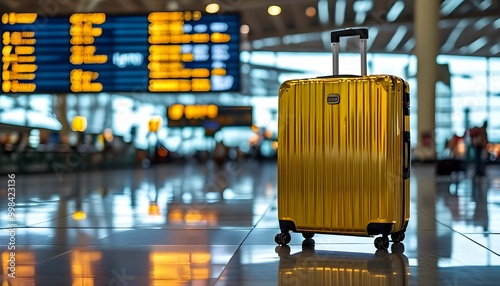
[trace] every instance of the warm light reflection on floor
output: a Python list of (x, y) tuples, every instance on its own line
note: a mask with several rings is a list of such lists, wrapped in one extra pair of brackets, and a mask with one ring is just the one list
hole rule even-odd
[[(500, 165), (487, 166), (487, 177), (473, 178), (468, 173), (452, 178), (435, 176), (435, 165), (412, 165), (411, 184), (411, 216), (404, 243), (383, 253), (375, 251), (374, 238), (315, 234), (313, 243), (304, 239), (300, 233), (291, 233), (290, 247), (277, 247), (273, 237), (280, 231), (277, 219), (276, 182), (276, 164), (272, 162), (239, 162), (238, 168), (227, 166), (221, 169), (210, 163), (168, 164), (133, 170), (120, 170), (64, 174), (62, 181), (54, 174), (16, 175), (20, 194), (16, 199), (17, 210), (16, 249), (16, 279), (8, 278), (10, 252), (4, 243), (1, 253), (0, 286), (70, 286), (147, 285), (182, 285), (225, 286), (254, 285), (263, 286), (308, 285), (497, 285), (500, 278)], [(0, 207), (0, 227), (8, 225), (6, 209)], [(0, 243), (9, 241), (11, 233), (5, 228), (0, 233)], [(86, 219), (76, 221), (73, 216), (76, 209), (85, 212)], [(0, 206), (7, 205), (7, 198), (0, 185)]]

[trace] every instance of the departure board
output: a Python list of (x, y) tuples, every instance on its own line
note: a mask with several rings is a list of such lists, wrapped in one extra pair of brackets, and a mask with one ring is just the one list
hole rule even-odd
[(1, 15), (2, 53), (2, 92), (7, 93), (86, 93), (109, 92), (207, 92), (238, 91), (240, 86), (239, 39), (239, 15), (235, 14), (224, 15), (206, 14), (195, 12), (154, 12), (147, 15), (123, 16), (109, 16), (104, 13), (76, 13), (66, 17), (40, 17), (35, 13), (5, 13)]

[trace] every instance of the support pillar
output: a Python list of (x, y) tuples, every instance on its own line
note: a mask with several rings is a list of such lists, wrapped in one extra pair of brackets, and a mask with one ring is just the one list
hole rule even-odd
[[(414, 4), (415, 15), (414, 19), (417, 66), (417, 144), (413, 154), (415, 159), (423, 161), (434, 161), (436, 157), (435, 130), (435, 88), (438, 77), (438, 66), (436, 60), (439, 50), (439, 32), (438, 28), (440, 1), (432, 0), (416, 0)], [(417, 230), (418, 249), (422, 250), (432, 245), (436, 245), (438, 240), (436, 222), (436, 192), (431, 190), (435, 190), (435, 181), (429, 179), (434, 177), (434, 168), (423, 166), (419, 175), (425, 180), (419, 180), (418, 193)], [(439, 275), (438, 268), (439, 258), (438, 254), (432, 255), (425, 251), (419, 251), (417, 255), (418, 263), (418, 270), (417, 279), (420, 284), (425, 284), (429, 286), (436, 286), (443, 283), (438, 283)]]
[(415, 51), (417, 59), (417, 145), (413, 154), (413, 159), (421, 161), (432, 161), (436, 159), (435, 128), (435, 87), (438, 77), (438, 66), (436, 60), (439, 50), (439, 32), (438, 25), (439, 17), (440, 1), (430, 0), (419, 0), (414, 2), (415, 17), (414, 15), (415, 39), (416, 44)]

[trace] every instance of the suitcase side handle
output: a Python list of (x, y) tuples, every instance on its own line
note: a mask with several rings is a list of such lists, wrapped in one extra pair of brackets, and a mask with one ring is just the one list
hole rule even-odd
[(363, 27), (361, 28), (350, 28), (332, 31), (331, 34), (331, 40), (333, 56), (333, 75), (339, 75), (339, 57), (340, 49), (339, 47), (340, 37), (360, 36), (361, 68), (361, 75), (366, 77), (367, 73), (367, 59), (366, 61), (367, 53), (367, 46), (366, 42), (369, 35), (368, 28)]
[(410, 131), (405, 131), (403, 134), (404, 147), (403, 154), (403, 179), (407, 179), (410, 178), (411, 162), (411, 148), (410, 135)]

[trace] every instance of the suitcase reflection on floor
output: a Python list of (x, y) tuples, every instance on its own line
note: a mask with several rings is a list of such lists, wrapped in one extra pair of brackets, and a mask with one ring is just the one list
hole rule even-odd
[(408, 258), (403, 254), (404, 250), (404, 245), (400, 243), (393, 244), (390, 252), (384, 249), (378, 250), (373, 254), (365, 253), (356, 253), (316, 250), (314, 248), (314, 239), (304, 239), (302, 246), (302, 251), (291, 254), (291, 248), (287, 245), (276, 247), (276, 251), (280, 258), (279, 264), (278, 285), (282, 286), (295, 285), (363, 285), (367, 286), (372, 285), (409, 285), (409, 275), (410, 275)]

